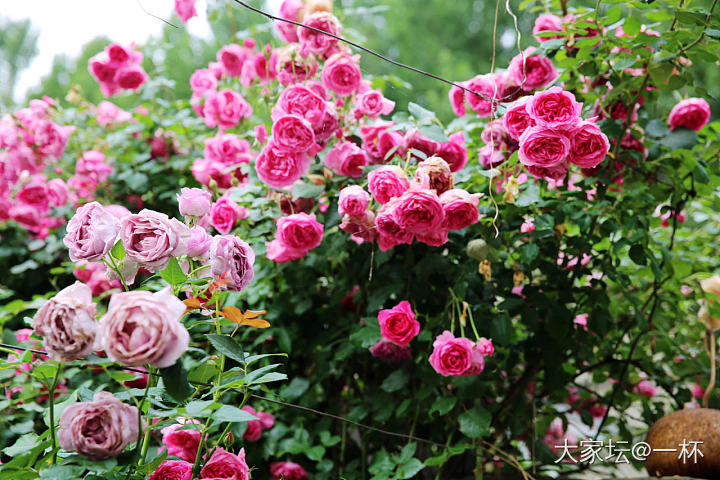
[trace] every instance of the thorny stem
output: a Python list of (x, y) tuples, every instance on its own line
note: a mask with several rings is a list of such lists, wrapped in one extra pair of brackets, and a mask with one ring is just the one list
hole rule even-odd
[(62, 374), (63, 366), (62, 364), (58, 362), (54, 377), (49, 389), (49, 415), (50, 431), (52, 446), (52, 464), (56, 463), (57, 455), (57, 448), (56, 450), (57, 442), (55, 432), (55, 414), (54, 410), (55, 390)]
[[(153, 384), (155, 377), (155, 373), (152, 366), (148, 365), (147, 369), (148, 371), (148, 377), (146, 387), (138, 410), (139, 436), (143, 430), (142, 425), (142, 414), (149, 391)], [(152, 425), (148, 424), (143, 437), (141, 446), (140, 457), (138, 461), (138, 466), (144, 465), (150, 441), (150, 437), (152, 430)]]

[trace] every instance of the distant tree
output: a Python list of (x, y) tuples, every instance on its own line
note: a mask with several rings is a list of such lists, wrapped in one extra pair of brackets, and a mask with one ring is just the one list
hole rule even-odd
[(21, 71), (28, 67), (33, 58), (38, 54), (37, 44), (38, 34), (33, 28), (30, 20), (15, 21), (0, 17), (0, 64), (0, 107), (7, 109), (13, 106), (13, 94), (18, 77)]

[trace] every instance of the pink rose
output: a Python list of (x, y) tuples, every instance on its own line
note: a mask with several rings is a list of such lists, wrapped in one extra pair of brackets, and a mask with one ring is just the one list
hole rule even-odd
[(91, 202), (79, 208), (69, 222), (67, 228), (67, 232), (63, 240), (64, 245), (68, 247), (70, 259), (74, 262), (82, 260), (93, 261), (99, 260), (113, 247), (119, 230), (117, 219), (109, 213), (97, 202)]
[[(425, 157), (420, 157), (420, 159), (427, 158), (436, 154), (440, 147), (440, 143), (431, 139), (423, 134), (417, 129), (410, 129), (405, 136), (405, 145), (408, 150), (417, 150), (423, 153)], [(417, 157), (414, 153), (413, 151), (413, 156)]]
[(552, 167), (564, 162), (570, 151), (570, 141), (567, 137), (564, 132), (553, 129), (537, 126), (527, 129), (520, 138), (519, 159), (525, 166)]
[(101, 101), (97, 107), (96, 120), (98, 124), (105, 127), (126, 122), (132, 118), (131, 114), (121, 109), (111, 102), (105, 101)]
[(123, 67), (118, 70), (115, 77), (115, 80), (120, 88), (128, 90), (136, 90), (142, 86), (149, 78), (141, 65), (132, 65)]
[(477, 350), (484, 356), (493, 356), (495, 351), (493, 343), (491, 339), (481, 338), (476, 344)]
[(317, 73), (318, 67), (318, 63), (316, 58), (313, 54), (309, 54), (305, 57), (301, 56), (299, 52), (300, 48), (299, 44), (291, 44), (277, 50), (275, 65), (275, 69), (277, 72), (277, 79), (281, 85), (286, 85), (308, 81)]
[(93, 296), (98, 296), (112, 288), (123, 288), (120, 280), (111, 282), (107, 275), (108, 270), (105, 264), (94, 262), (90, 263), (83, 260), (77, 263), (77, 267), (73, 271), (73, 275), (79, 280), (85, 283), (91, 290)]
[(173, 365), (189, 346), (189, 333), (180, 321), (185, 312), (185, 304), (172, 294), (169, 286), (159, 292), (137, 291), (115, 293), (111, 297), (107, 313), (99, 320), (99, 336), (102, 341), (102, 347), (110, 359), (124, 365), (139, 366), (148, 363), (159, 368), (166, 368)]
[(454, 179), (449, 166), (442, 158), (436, 156), (432, 156), (418, 164), (415, 177), (416, 182), (422, 186), (422, 188), (434, 190), (439, 195), (453, 188), (454, 184)]
[(216, 91), (218, 83), (216, 78), (212, 72), (208, 69), (196, 69), (190, 77), (190, 85), (193, 91), (193, 97), (197, 98), (202, 97), (208, 94)]
[(253, 266), (255, 259), (255, 253), (249, 245), (236, 236), (228, 235), (215, 236), (209, 254), (212, 275), (220, 277), (225, 276), (229, 277), (230, 283), (225, 286), (226, 289), (232, 291), (241, 291), (245, 289), (252, 279), (254, 275)]
[(236, 165), (240, 163), (249, 163), (251, 159), (251, 149), (248, 140), (239, 139), (236, 134), (227, 133), (223, 133), (205, 140), (204, 154), (206, 158), (214, 161), (218, 161), (228, 166)]
[(88, 177), (99, 183), (106, 181), (109, 176), (113, 171), (113, 167), (110, 165), (105, 163), (106, 157), (102, 152), (92, 150), (84, 153), (82, 157), (77, 161), (75, 169), (75, 175)]
[(265, 412), (259, 412), (247, 405), (242, 407), (243, 410), (258, 418), (257, 420), (251, 420), (247, 422), (247, 428), (243, 436), (244, 439), (250, 442), (256, 442), (261, 436), (261, 434), (264, 429), (270, 429), (274, 424), (274, 416)]
[(668, 123), (671, 130), (681, 127), (688, 128), (695, 131), (701, 130), (708, 122), (711, 114), (710, 107), (707, 101), (701, 98), (690, 98), (681, 101), (674, 106), (669, 115)]
[(239, 219), (246, 218), (247, 212), (245, 208), (240, 206), (235, 202), (224, 196), (214, 203), (210, 211), (210, 221), (214, 228), (221, 234), (227, 234), (232, 230)]
[(439, 197), (442, 204), (444, 219), (443, 228), (450, 230), (460, 230), (466, 228), (475, 223), (479, 220), (479, 214), (478, 207), (480, 194), (471, 194), (462, 189), (453, 189), (445, 192)]
[(254, 128), (255, 136), (255, 140), (260, 144), (262, 144), (266, 142), (268, 138), (268, 133), (266, 128), (264, 124), (259, 124), (261, 125), (256, 125)]
[(316, 148), (314, 131), (310, 122), (298, 116), (292, 115), (285, 115), (275, 121), (272, 128), (273, 141), (277, 148), (286, 152), (299, 153), (308, 153), (314, 156)]
[(478, 75), (467, 82), (466, 87), (474, 93), (465, 91), (465, 99), (470, 106), (480, 117), (485, 118), (489, 116), (496, 108), (498, 103), (502, 101), (506, 93), (508, 81), (506, 74), (492, 73), (494, 74)]
[(525, 91), (530, 91), (546, 87), (557, 78), (558, 73), (551, 61), (547, 58), (541, 55), (532, 55), (536, 50), (532, 47), (528, 47), (523, 53), (514, 57), (510, 63), (507, 72), (509, 78), (512, 83), (520, 87)]
[(237, 125), (241, 119), (250, 117), (252, 114), (252, 109), (245, 99), (239, 94), (229, 89), (225, 89), (218, 92), (213, 92), (208, 95), (204, 107), (204, 116), (206, 125), (210, 128), (219, 127), (223, 129), (231, 128)]
[(211, 193), (199, 188), (181, 188), (181, 193), (178, 195), (176, 194), (178, 201), (180, 214), (184, 216), (189, 216), (200, 217), (205, 215), (210, 209), (212, 201), (212, 197)]
[[(319, 32), (302, 27), (297, 27), (297, 36), (301, 46), (300, 51), (301, 55), (305, 56), (309, 53), (313, 53), (322, 57), (331, 51), (338, 43), (337, 39)], [(342, 27), (339, 21), (332, 13), (322, 11), (313, 13), (303, 19), (303, 24), (339, 37), (342, 32)]]
[(366, 242), (370, 242), (374, 240), (376, 236), (375, 220), (375, 216), (373, 212), (368, 210), (364, 212), (359, 216), (353, 216), (346, 214), (343, 217), (339, 228), (344, 231), (351, 234), (351, 240), (359, 244)]
[(372, 171), (368, 175), (368, 188), (373, 197), (378, 203), (383, 204), (387, 203), (391, 198), (401, 196), (410, 187), (410, 183), (404, 171), (399, 167), (392, 165), (382, 166)]
[(199, 423), (190, 421), (183, 424), (174, 424), (164, 428), (161, 430), (162, 436), (162, 442), (167, 448), (168, 455), (172, 455), (188, 462), (194, 462), (201, 439), (201, 433), (198, 426), (192, 426), (192, 423)]
[(650, 398), (654, 397), (657, 393), (657, 389), (653, 383), (647, 380), (641, 380), (633, 389), (633, 391), (643, 396)]
[(92, 460), (101, 460), (117, 456), (131, 443), (138, 440), (138, 409), (121, 402), (110, 393), (102, 391), (95, 394), (92, 402), (80, 402), (72, 404), (64, 410), (59, 422), (59, 429), (57, 435), (60, 447), (67, 451), (75, 451)]
[(121, 205), (112, 204), (104, 206), (105, 211), (113, 216), (119, 220), (132, 213), (125, 207)]
[(187, 255), (192, 258), (202, 258), (207, 254), (212, 244), (213, 240), (212, 238), (202, 226), (196, 225), (190, 229), (190, 235), (187, 246)]
[(225, 72), (230, 76), (235, 77), (239, 77), (241, 76), (244, 64), (250, 59), (254, 53), (251, 49), (245, 48), (237, 44), (233, 43), (224, 46), (217, 52), (217, 59), (222, 65)]
[(526, 110), (528, 114), (534, 121), (536, 125), (547, 127), (567, 127), (572, 126), (580, 121), (582, 104), (577, 103), (573, 94), (563, 90), (559, 87), (552, 87), (549, 89), (535, 94), (526, 104)]
[(361, 187), (357, 185), (353, 185), (344, 188), (339, 192), (338, 208), (338, 212), (340, 216), (347, 214), (353, 216), (360, 217), (364, 215), (370, 200), (370, 195)]
[(449, 142), (441, 143), (439, 148), (435, 155), (445, 160), (449, 164), (451, 172), (456, 172), (464, 168), (468, 160), (468, 152), (465, 146), (465, 138), (463, 132), (459, 132), (449, 136)]
[(369, 351), (373, 357), (392, 363), (401, 363), (412, 358), (410, 347), (406, 346), (402, 347), (393, 342), (384, 340), (381, 340), (369, 348)]
[(409, 302), (405, 301), (401, 301), (394, 308), (381, 310), (378, 314), (378, 321), (380, 325), (381, 335), (385, 340), (392, 342), (401, 347), (407, 346), (412, 339), (416, 337), (420, 330), (420, 323), (415, 319), (415, 315)]
[(263, 149), (255, 161), (255, 169), (260, 180), (269, 186), (275, 188), (282, 188), (292, 184), (308, 172), (312, 160), (304, 153), (293, 153), (285, 151), (279, 148), (271, 140)]
[(444, 220), (443, 208), (436, 193), (428, 189), (412, 189), (405, 192), (398, 200), (393, 212), (396, 223), (402, 228), (410, 232), (417, 234), (429, 234), (439, 230)]
[(565, 177), (568, 171), (568, 167), (567, 162), (564, 161), (552, 166), (546, 167), (535, 165), (530, 165), (526, 166), (528, 173), (537, 178), (544, 178), (549, 180), (558, 181)]
[(550, 14), (541, 14), (535, 20), (533, 31), (533, 35), (538, 42), (544, 42), (553, 39), (562, 38), (562, 35), (544, 36), (538, 36), (538, 33), (543, 32), (555, 32), (562, 33), (562, 20), (557, 16)]
[(59, 361), (68, 361), (83, 358), (92, 353), (97, 329), (95, 318), (96, 314), (96, 307), (92, 300), (92, 294), (90, 288), (86, 285), (77, 281), (72, 285), (65, 288), (44, 304), (37, 312), (33, 318), (33, 330), (44, 339), (44, 346), (51, 359)]
[(582, 327), (586, 332), (587, 330), (587, 326), (589, 314), (580, 314), (576, 315), (573, 321), (576, 327), (578, 326)]
[(360, 131), (362, 139), (362, 146), (373, 163), (384, 163), (388, 162), (393, 154), (397, 154), (402, 155), (405, 144), (405, 139), (403, 134), (397, 131), (389, 130), (393, 125), (393, 122), (378, 121), (375, 125), (361, 127)]
[(183, 23), (186, 23), (189, 19), (198, 15), (195, 6), (195, 2), (198, 0), (175, 0), (175, 6), (174, 8), (176, 13)]
[(319, 246), (322, 241), (324, 229), (324, 225), (318, 222), (314, 214), (299, 213), (278, 218), (276, 222), (277, 226), (277, 233), (276, 237), (280, 243), (290, 250), (307, 252)]
[(593, 168), (602, 162), (605, 158), (610, 148), (610, 144), (606, 135), (602, 132), (598, 126), (591, 122), (583, 121), (575, 128), (570, 135), (570, 142), (571, 146), (569, 154), (569, 160), (570, 162), (583, 168)]
[(437, 337), (433, 344), (433, 351), (429, 358), (429, 361), (434, 370), (441, 375), (446, 376), (468, 376), (480, 373), (484, 368), (484, 361), (483, 356), (471, 341), (464, 337), (456, 338), (450, 331), (445, 331)]
[(166, 215), (152, 210), (144, 209), (137, 214), (133, 214), (125, 217), (120, 221), (120, 231), (119, 235), (128, 258), (147, 268), (152, 271), (158, 271), (164, 269), (170, 258), (185, 255), (187, 251), (187, 242), (190, 233), (188, 227), (174, 218), (170, 218)]
[(291, 462), (276, 462), (270, 464), (270, 476), (275, 480), (306, 480), (308, 477), (306, 470), (299, 464)]
[(18, 203), (30, 206), (36, 210), (37, 210), (40, 215), (45, 215), (49, 213), (50, 207), (46, 184), (38, 180), (34, 180), (23, 187), (16, 195), (15, 199)]
[(214, 452), (212, 456), (205, 464), (201, 471), (201, 478), (206, 479), (248, 480), (249, 480), (249, 468), (245, 460), (245, 450), (241, 448), (237, 456), (221, 448), (217, 448)]
[(192, 470), (193, 464), (186, 461), (178, 460), (167, 460), (162, 462), (159, 466), (148, 478), (148, 480), (192, 480)]
[(517, 140), (529, 127), (535, 126), (535, 122), (529, 114), (526, 107), (530, 98), (526, 98), (514, 102), (507, 110), (503, 118), (504, 127), (511, 137)]
[[(300, 14), (303, 8), (303, 0), (284, 0), (281, 5), (279, 11), (279, 16), (282, 18), (295, 21), (301, 21)], [(282, 38), (288, 43), (298, 42), (297, 27), (295, 25), (285, 22), (280, 21), (275, 23), (275, 25)]]
[(380, 115), (386, 115), (392, 112), (396, 103), (385, 98), (380, 90), (369, 90), (356, 97), (356, 117), (363, 116), (363, 115), (369, 118), (376, 118)]
[(449, 96), (451, 107), (453, 112), (456, 116), (461, 117), (466, 114), (465, 97), (465, 91), (457, 86), (452, 86), (449, 92)]
[(360, 84), (362, 77), (362, 73), (358, 65), (359, 60), (359, 56), (352, 56), (339, 53), (330, 57), (324, 65), (321, 75), (322, 82), (325, 87), (342, 97), (348, 96), (356, 92)]
[(324, 164), (334, 172), (339, 175), (354, 177), (360, 177), (363, 173), (362, 168), (368, 164), (368, 160), (364, 151), (353, 142), (346, 141), (337, 144), (327, 153), (323, 159)]
[(378, 233), (378, 244), (382, 251), (386, 251), (391, 248), (399, 244), (408, 244), (412, 243), (414, 235), (406, 229), (398, 225), (394, 216), (394, 209), (398, 199), (396, 197), (381, 207), (375, 219), (376, 229)]

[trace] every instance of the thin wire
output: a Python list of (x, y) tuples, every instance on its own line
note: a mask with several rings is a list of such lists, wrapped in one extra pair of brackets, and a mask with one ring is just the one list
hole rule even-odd
[(144, 13), (157, 19), (160, 20), (166, 24), (175, 28), (179, 28), (179, 27), (168, 21), (158, 16), (147, 11), (143, 6), (140, 1), (141, 0), (137, 0), (137, 2), (138, 6), (142, 9)]

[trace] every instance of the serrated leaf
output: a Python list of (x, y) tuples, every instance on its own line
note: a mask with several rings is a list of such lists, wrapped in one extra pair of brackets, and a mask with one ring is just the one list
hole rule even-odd
[(219, 352), (232, 359), (244, 364), (245, 362), (245, 356), (242, 347), (232, 338), (226, 335), (214, 334), (208, 334), (207, 337), (210, 342)]
[(430, 122), (437, 117), (432, 111), (428, 110), (413, 102), (408, 102), (408, 110), (417, 121), (421, 124), (431, 123)]
[(490, 425), (491, 417), (490, 412), (479, 406), (475, 406), (474, 408), (465, 412), (458, 417), (460, 431), (470, 438), (480, 438), (487, 434)]
[(392, 392), (397, 391), (401, 389), (407, 384), (409, 377), (407, 373), (403, 370), (395, 370), (385, 379), (381, 385), (381, 389), (387, 392)]
[(13, 445), (5, 448), (2, 450), (7, 456), (13, 457), (27, 453), (29, 453), (33, 448), (39, 444), (39, 437), (34, 433), (30, 433), (20, 436)]
[(457, 402), (457, 397), (438, 397), (433, 403), (429, 413), (431, 414), (436, 411), (442, 416), (448, 413), (453, 409)]
[(293, 200), (300, 198), (316, 198), (320, 196), (324, 191), (324, 185), (316, 185), (309, 183), (305, 183), (303, 184), (298, 184), (293, 186), (292, 191)]
[(696, 132), (686, 128), (678, 128), (667, 135), (659, 141), (659, 143), (671, 149), (689, 149), (696, 145), (698, 140)]
[(449, 141), (449, 138), (445, 134), (443, 130), (439, 125), (435, 124), (430, 125), (422, 126), (418, 129), (421, 133), (429, 138), (438, 142), (444, 143)]
[(170, 396), (177, 402), (182, 402), (193, 394), (195, 390), (188, 382), (187, 373), (184, 368), (180, 359), (178, 359), (174, 365), (159, 370), (162, 377), (165, 389)]
[(241, 422), (247, 422), (253, 420), (258, 420), (258, 418), (246, 411), (230, 405), (222, 405), (213, 415), (213, 419), (223, 422), (230, 422), (234, 423)]
[(539, 254), (539, 249), (538, 245), (534, 242), (530, 242), (525, 244), (521, 250), (521, 258), (522, 262), (526, 264), (530, 264)]
[(118, 260), (122, 260), (125, 258), (126, 254), (125, 250), (120, 240), (118, 240), (111, 250), (110, 252), (113, 257)]
[(176, 258), (171, 256), (166, 268), (159, 272), (162, 278), (166, 280), (170, 285), (176, 286), (182, 284), (187, 278), (187, 277), (182, 270)]

